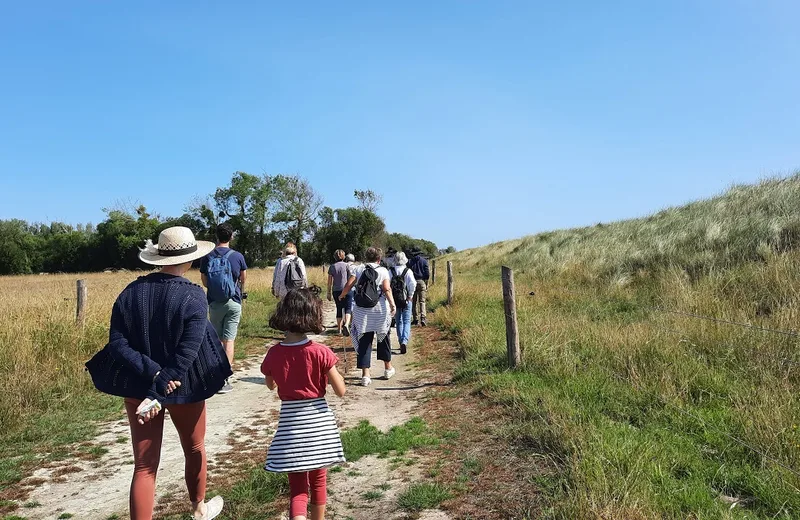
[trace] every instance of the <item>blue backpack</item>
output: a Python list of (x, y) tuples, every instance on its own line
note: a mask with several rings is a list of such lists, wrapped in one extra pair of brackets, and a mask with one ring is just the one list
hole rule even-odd
[(208, 295), (211, 301), (224, 303), (233, 298), (236, 293), (236, 286), (233, 278), (231, 265), (228, 258), (233, 254), (234, 250), (230, 250), (223, 255), (216, 251), (216, 256), (210, 256), (207, 268), (207, 283)]

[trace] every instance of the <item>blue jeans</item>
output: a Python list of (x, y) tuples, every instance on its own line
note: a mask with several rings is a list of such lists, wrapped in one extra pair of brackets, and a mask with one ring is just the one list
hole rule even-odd
[(405, 308), (401, 309), (398, 308), (395, 319), (396, 321), (398, 340), (401, 345), (409, 345), (411, 330), (412, 306), (408, 303)]

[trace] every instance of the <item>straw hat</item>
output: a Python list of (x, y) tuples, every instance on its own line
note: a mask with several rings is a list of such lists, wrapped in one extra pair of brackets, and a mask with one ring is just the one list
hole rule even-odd
[(192, 231), (188, 228), (180, 226), (174, 226), (161, 231), (157, 244), (153, 244), (151, 240), (146, 241), (144, 249), (140, 251), (139, 257), (142, 262), (152, 265), (161, 266), (176, 265), (196, 260), (205, 256), (215, 248), (215, 244), (207, 241), (197, 241)]

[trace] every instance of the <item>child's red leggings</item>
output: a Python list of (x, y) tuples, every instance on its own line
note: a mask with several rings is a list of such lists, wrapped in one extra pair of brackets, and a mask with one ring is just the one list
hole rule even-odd
[(290, 506), (290, 518), (297, 516), (306, 516), (308, 509), (309, 490), (310, 488), (311, 503), (315, 505), (322, 505), (326, 504), (327, 496), (326, 488), (327, 476), (327, 470), (323, 468), (306, 472), (290, 473), (288, 475), (291, 499)]

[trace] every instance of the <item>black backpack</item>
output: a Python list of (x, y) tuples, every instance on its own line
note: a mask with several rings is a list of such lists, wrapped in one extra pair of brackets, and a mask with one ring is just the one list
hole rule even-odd
[(286, 271), (284, 281), (286, 289), (289, 290), (297, 288), (302, 288), (304, 284), (303, 274), (297, 257), (296, 257), (290, 261)]
[(378, 285), (378, 273), (376, 268), (367, 264), (365, 269), (362, 273), (355, 287), (355, 302), (358, 307), (365, 308), (374, 308), (378, 303), (381, 295), (381, 291)]
[(390, 269), (391, 278), (390, 285), (394, 301), (397, 308), (403, 309), (407, 306), (408, 298), (408, 293), (405, 278), (409, 269), (407, 266), (400, 275), (397, 275), (395, 267)]

